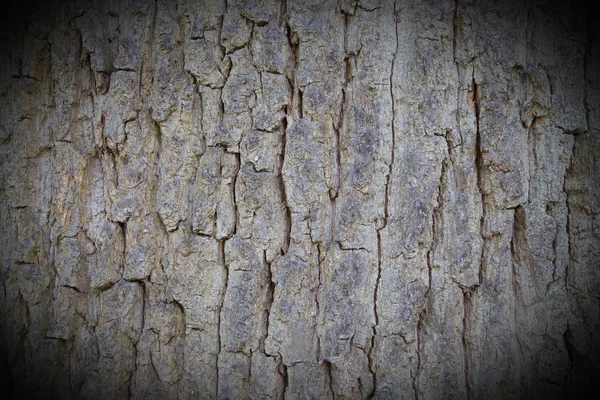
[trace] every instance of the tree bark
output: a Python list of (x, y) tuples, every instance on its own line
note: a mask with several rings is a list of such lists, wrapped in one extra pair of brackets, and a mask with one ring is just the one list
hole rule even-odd
[(535, 1), (397, 0), (265, 0), (91, 1), (71, 0), (34, 5), (2, 25), (0, 77), (0, 344), (4, 385), (11, 398), (53, 397), (64, 399), (328, 398), (429, 399), (583, 398), (598, 385), (600, 361), (600, 99), (598, 27), (585, 4)]

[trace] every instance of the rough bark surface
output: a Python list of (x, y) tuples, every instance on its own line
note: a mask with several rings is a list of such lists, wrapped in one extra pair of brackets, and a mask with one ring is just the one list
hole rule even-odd
[(38, 4), (4, 25), (0, 38), (0, 315), (2, 382), (12, 398), (53, 397), (63, 399), (329, 398), (428, 399), (582, 398), (597, 383), (600, 358), (600, 48), (598, 27), (581, 3), (557, 5), (539, 1), (395, 0), (271, 0), (73, 1)]

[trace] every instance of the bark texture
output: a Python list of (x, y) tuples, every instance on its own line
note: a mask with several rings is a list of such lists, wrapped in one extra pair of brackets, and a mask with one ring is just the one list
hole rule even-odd
[(3, 25), (0, 40), (0, 298), (2, 383), (13, 398), (108, 399), (267, 399), (413, 399), (581, 398), (599, 381), (600, 343), (600, 74), (598, 26), (582, 3), (553, 4), (540, 1), (393, 0), (265, 0), (91, 1), (73, 0), (39, 4)]

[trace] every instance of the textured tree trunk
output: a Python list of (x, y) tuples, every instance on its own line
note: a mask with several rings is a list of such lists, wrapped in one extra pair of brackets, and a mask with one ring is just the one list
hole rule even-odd
[(13, 398), (107, 399), (310, 398), (446, 399), (581, 398), (597, 383), (600, 358), (600, 75), (598, 27), (581, 4), (554, 5), (538, 1), (386, 0), (352, 1), (269, 0), (73, 1), (38, 4), (4, 24), (0, 40), (0, 296), (2, 383)]

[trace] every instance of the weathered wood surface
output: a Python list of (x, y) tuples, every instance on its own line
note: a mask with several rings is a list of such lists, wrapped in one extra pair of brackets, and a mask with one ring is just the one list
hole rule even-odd
[(267, 0), (89, 1), (73, 0), (28, 7), (25, 20), (13, 19), (0, 34), (0, 324), (3, 382), (15, 398), (49, 396), (64, 399), (328, 398), (437, 399), (577, 398), (597, 382), (600, 357), (600, 103), (598, 26), (581, 3), (556, 5), (535, 1), (351, 1)]

